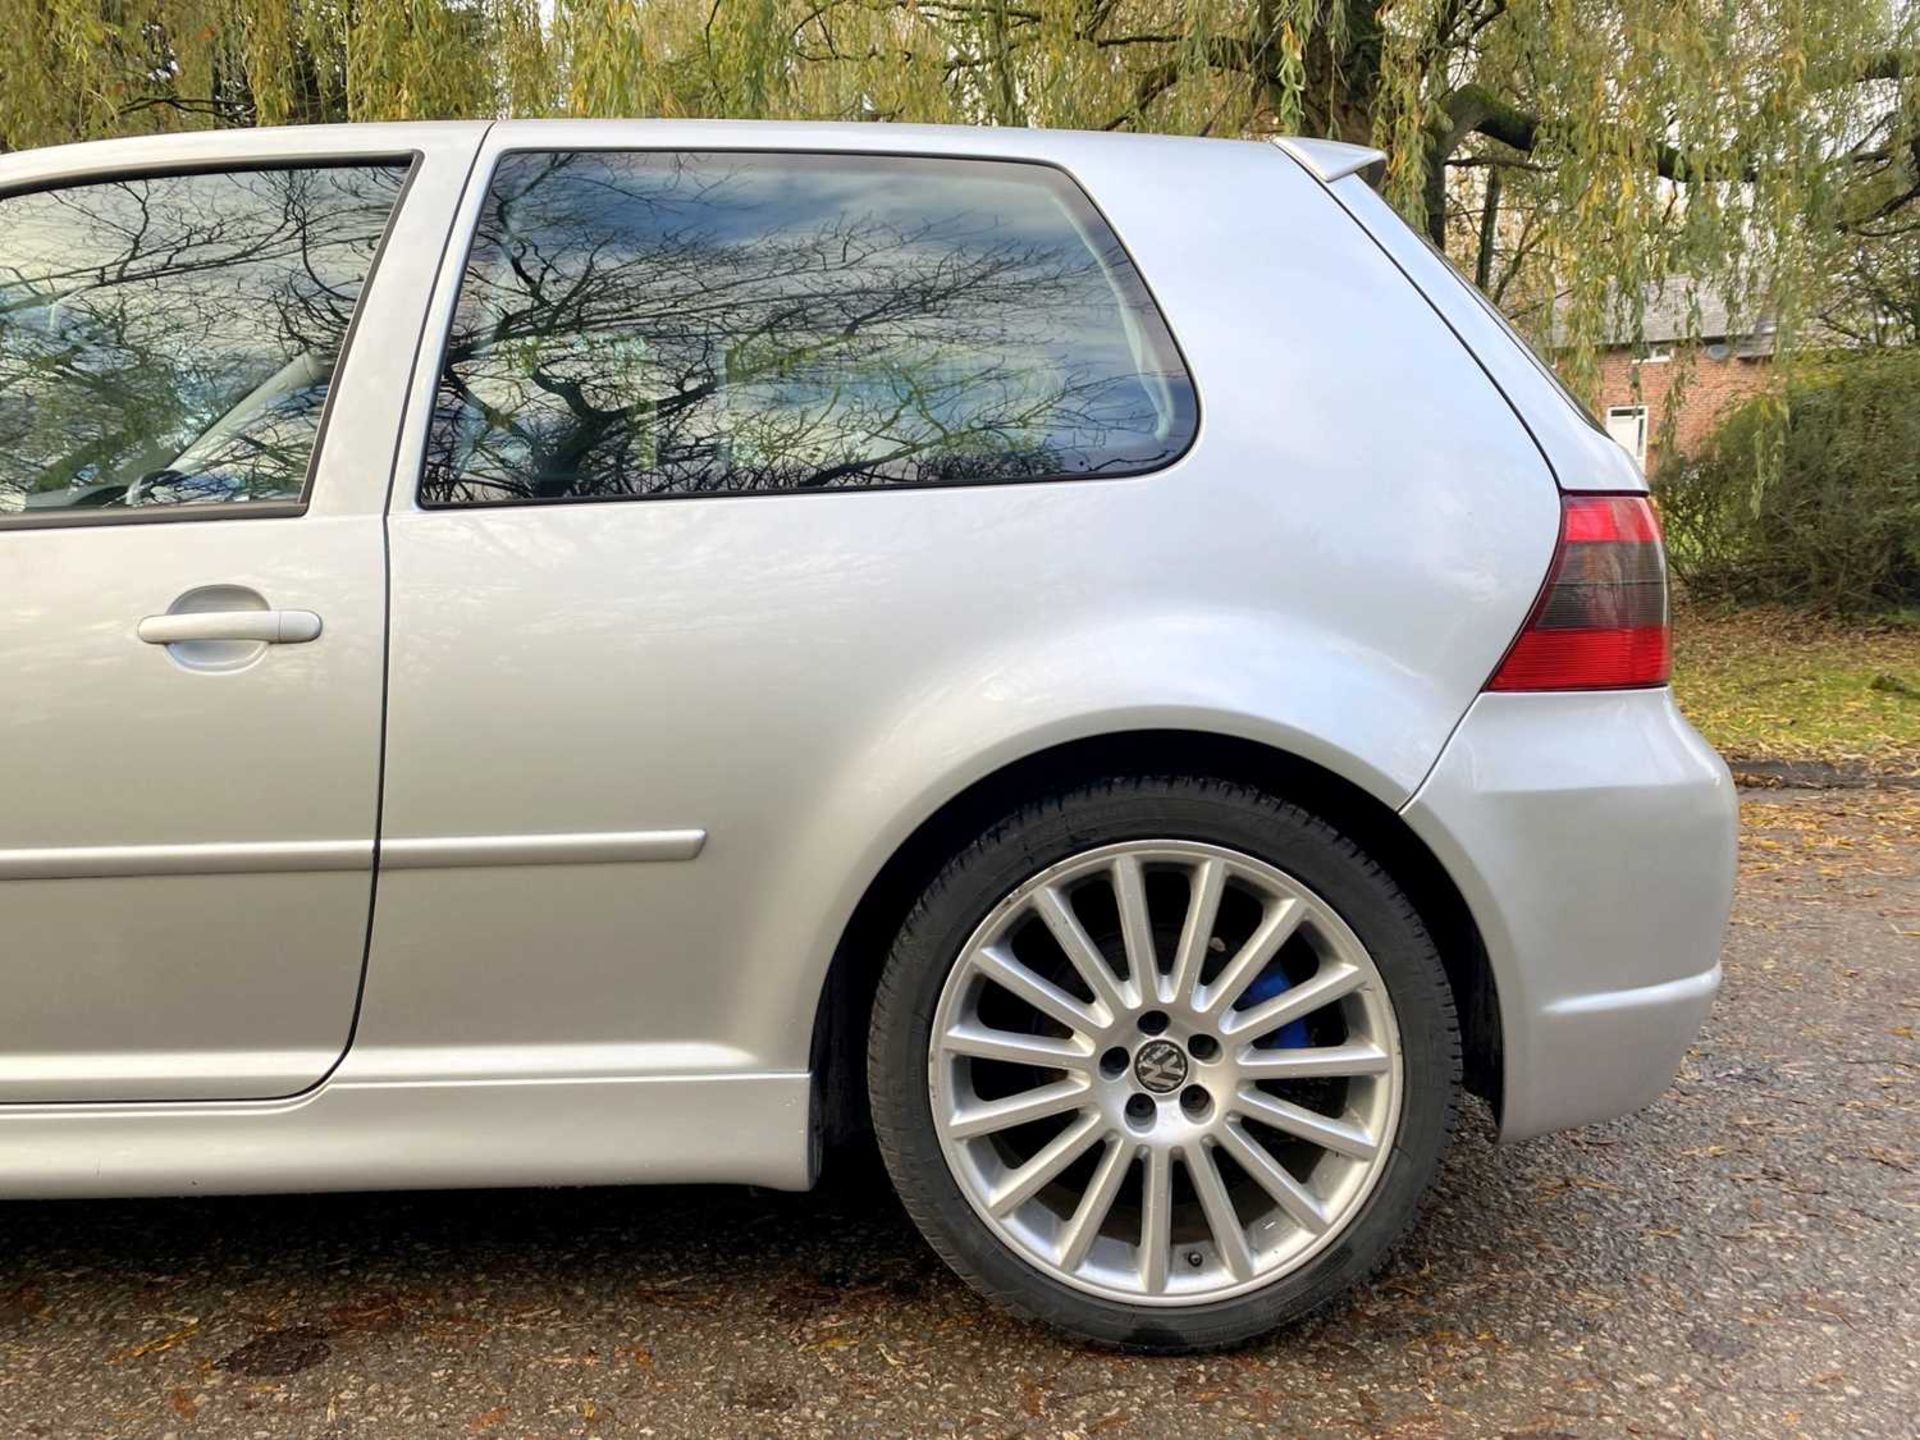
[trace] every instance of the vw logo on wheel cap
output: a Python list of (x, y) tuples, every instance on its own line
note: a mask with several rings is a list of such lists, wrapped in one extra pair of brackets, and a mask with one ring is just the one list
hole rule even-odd
[(1157, 1093), (1171, 1092), (1185, 1083), (1189, 1067), (1186, 1055), (1178, 1045), (1165, 1039), (1155, 1039), (1142, 1046), (1135, 1058), (1134, 1067), (1136, 1078), (1145, 1089)]

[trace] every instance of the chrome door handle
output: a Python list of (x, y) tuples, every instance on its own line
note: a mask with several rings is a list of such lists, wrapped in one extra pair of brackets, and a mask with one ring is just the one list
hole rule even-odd
[(146, 643), (164, 645), (209, 641), (232, 641), (292, 644), (311, 642), (322, 633), (322, 620), (316, 613), (304, 610), (237, 610), (229, 611), (184, 611), (144, 617), (137, 626), (138, 638)]

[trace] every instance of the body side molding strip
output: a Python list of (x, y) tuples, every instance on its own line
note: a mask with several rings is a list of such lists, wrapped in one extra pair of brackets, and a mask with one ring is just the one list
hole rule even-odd
[[(375, 849), (371, 840), (314, 840), (285, 842), (232, 842), (159, 845), (0, 849), (0, 881), (229, 874), (294, 873), (371, 870)], [(379, 847), (382, 869), (411, 869), (687, 861), (699, 855), (707, 838), (704, 829), (490, 836), (412, 837), (388, 840)]]
[(95, 878), (242, 873), (285, 873), (365, 870), (371, 867), (374, 846), (370, 840), (318, 840), (286, 842), (240, 842), (90, 847), (50, 847), (0, 850), (0, 880)]
[(381, 869), (433, 869), (467, 867), (626, 863), (693, 860), (701, 851), (708, 835), (702, 829), (488, 836), (413, 837), (385, 840), (380, 847)]

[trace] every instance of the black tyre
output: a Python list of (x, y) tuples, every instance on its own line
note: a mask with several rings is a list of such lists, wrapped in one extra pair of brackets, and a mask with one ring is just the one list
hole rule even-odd
[(1419, 916), (1392, 879), (1332, 821), (1245, 786), (1194, 777), (1113, 778), (1023, 806), (952, 857), (909, 916), (886, 963), (873, 1008), (867, 1074), (878, 1145), (905, 1207), (937, 1253), (975, 1289), (1020, 1314), (1103, 1344), (1168, 1353), (1233, 1345), (1312, 1312), (1375, 1270), (1410, 1223), (1450, 1139), (1461, 1080), (1459, 1031), (1441, 960)]

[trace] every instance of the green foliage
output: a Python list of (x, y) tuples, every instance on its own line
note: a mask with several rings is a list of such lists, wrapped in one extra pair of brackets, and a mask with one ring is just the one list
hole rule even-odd
[[(1798, 315), (1836, 306), (1813, 293), (1865, 246), (1876, 287), (1920, 209), (1920, 6), (1900, 0), (1064, 0), (0, 0), (0, 151), (114, 134), (212, 125), (509, 115), (716, 116), (1025, 125), (1239, 136), (1298, 132), (1376, 144), (1388, 152), (1385, 192), (1538, 340), (1551, 335), (1571, 384), (1592, 396), (1602, 342), (1635, 325), (1645, 283), (1686, 274), (1728, 293), (1741, 310), (1774, 314), (1789, 345)], [(1888, 304), (1878, 290), (1848, 307), (1878, 323)]]
[(1682, 709), (1715, 747), (1739, 768), (1742, 761), (1821, 762), (1862, 774), (1920, 776), (1920, 626), (1897, 623), (1897, 616), (1878, 621), (1844, 620), (1777, 606), (1728, 607), (1685, 603), (1676, 609), (1674, 690)]
[(1813, 365), (1790, 379), (1781, 395), (1753, 400), (1731, 414), (1700, 454), (1675, 461), (1656, 480), (1674, 567), (1697, 596), (1794, 604), (1845, 614), (1920, 603), (1920, 350), (1891, 350)]

